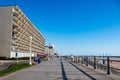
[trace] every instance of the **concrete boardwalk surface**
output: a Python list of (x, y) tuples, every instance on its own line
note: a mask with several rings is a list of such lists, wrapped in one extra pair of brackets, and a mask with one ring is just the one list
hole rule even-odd
[(62, 59), (61, 61), (59, 58), (56, 58), (53, 60), (43, 62), (40, 64), (33, 66), (29, 68), (24, 69), (16, 72), (4, 77), (1, 77), (0, 80), (120, 80), (120, 77), (119, 76), (107, 75), (105, 74), (107, 73), (102, 72), (98, 70), (98, 71), (91, 68), (87, 68), (80, 65), (74, 64), (75, 63), (70, 63)]

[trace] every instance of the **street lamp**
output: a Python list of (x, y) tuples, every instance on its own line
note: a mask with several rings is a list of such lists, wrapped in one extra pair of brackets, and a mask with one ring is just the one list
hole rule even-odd
[(32, 40), (32, 36), (30, 36), (30, 56), (29, 61), (29, 65), (32, 65), (31, 56), (32, 56), (31, 52)]

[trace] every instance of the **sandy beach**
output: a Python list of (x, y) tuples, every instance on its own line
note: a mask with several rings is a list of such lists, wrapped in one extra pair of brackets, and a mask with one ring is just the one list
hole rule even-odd
[[(111, 61), (113, 62), (110, 61), (110, 66), (116, 68), (120, 69), (120, 62)], [(120, 58), (110, 58), (110, 60), (114, 60), (120, 61)]]

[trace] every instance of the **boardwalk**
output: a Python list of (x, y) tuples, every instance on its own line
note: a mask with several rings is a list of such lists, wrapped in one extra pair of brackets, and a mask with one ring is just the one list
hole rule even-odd
[(107, 75), (105, 75), (107, 74), (98, 70), (95, 70), (91, 68), (87, 68), (81, 65), (73, 64), (75, 63), (70, 63), (66, 61), (63, 59), (59, 60), (61, 59), (53, 59), (55, 60), (46, 61), (42, 63), (32, 67), (22, 70), (19, 71), (11, 74), (7, 76), (0, 78), (0, 80), (119, 80), (120, 78), (119, 76)]

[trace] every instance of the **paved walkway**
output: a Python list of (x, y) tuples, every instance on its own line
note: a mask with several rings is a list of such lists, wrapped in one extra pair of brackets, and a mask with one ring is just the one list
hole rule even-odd
[(83, 67), (83, 66), (72, 63), (68, 63), (67, 61), (58, 59), (56, 59), (52, 60), (43, 62), (40, 64), (33, 66), (29, 68), (27, 68), (23, 70), (18, 71), (7, 76), (0, 78), (0, 80), (120, 80), (120, 77), (119, 76), (115, 77), (117, 76), (110, 76), (106, 75), (106, 73), (100, 71), (94, 70), (90, 68)]

